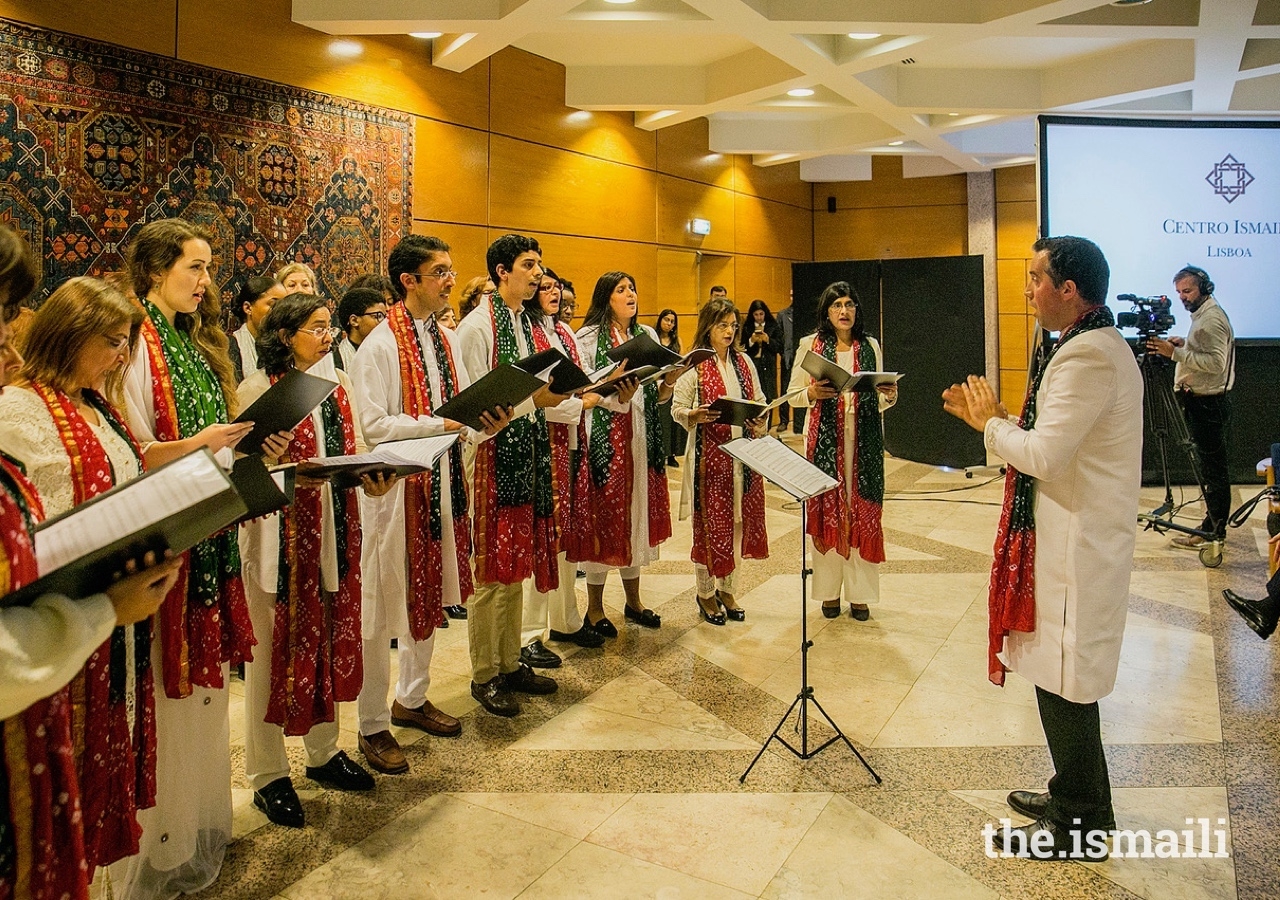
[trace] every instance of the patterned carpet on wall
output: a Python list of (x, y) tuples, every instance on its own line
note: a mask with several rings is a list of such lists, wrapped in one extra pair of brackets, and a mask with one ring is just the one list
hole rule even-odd
[(273, 272), (288, 262), (303, 261), (317, 270), (322, 293), (335, 298), (356, 275), (383, 268), (387, 253), (408, 230), (414, 129), (408, 114), (0, 20), (0, 220), (15, 226), (39, 251), (42, 298), (67, 277), (119, 271), (132, 236), (146, 221), (175, 216), (198, 223), (212, 232), (217, 284), (225, 296), (236, 291), (248, 275)]

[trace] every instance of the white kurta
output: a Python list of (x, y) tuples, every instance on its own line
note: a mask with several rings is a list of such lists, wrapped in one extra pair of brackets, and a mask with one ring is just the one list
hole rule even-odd
[(1012, 420), (990, 419), (985, 430), (986, 447), (1035, 480), (1036, 551), (1035, 556), (1036, 626), (1032, 634), (1014, 632), (1007, 636), (1003, 658), (1009, 668), (1038, 686), (1075, 703), (1091, 703), (1109, 694), (1114, 687), (1125, 625), (1140, 490), (1143, 416), (1141, 376), (1131, 351), (1115, 328), (1102, 328), (1075, 336), (1057, 352), (1047, 367), (1038, 392), (1036, 425), (1029, 431), (1021, 430)]
[[(223, 688), (214, 689), (195, 686), (187, 699), (167, 698), (163, 689), (163, 635), (157, 634), (152, 642), (157, 734), (157, 806), (139, 812), (138, 819), (143, 829), (139, 854), (108, 867), (116, 894), (135, 900), (158, 900), (203, 889), (217, 878), (232, 828), (228, 666), (223, 666)], [(155, 416), (150, 367), (145, 342), (140, 339), (125, 382), (127, 416), (131, 430), (143, 446), (155, 441)], [(220, 464), (229, 469), (233, 453), (225, 448), (216, 455)]]
[[(364, 541), (362, 556), (362, 624), (366, 635), (384, 631), (394, 636), (408, 634), (404, 489), (407, 482), (402, 479), (384, 497), (360, 497)], [(445, 420), (432, 416), (412, 416), (403, 412), (399, 355), (394, 335), (388, 323), (383, 321), (364, 339), (349, 373), (364, 439), (371, 449), (384, 442), (434, 436), (445, 433)], [(453, 525), (451, 477), (447, 454), (440, 462), (441, 484), (443, 605), (448, 606), (462, 603)], [(425, 331), (425, 321), (415, 320), (433, 398), (443, 397), (439, 363), (436, 358), (434, 344)], [(457, 376), (455, 392), (471, 384), (453, 334), (447, 329), (441, 329), (442, 338), (453, 354)]]
[[(631, 446), (633, 477), (631, 496), (631, 568), (637, 568), (657, 561), (660, 556), (660, 546), (649, 546), (648, 452), (645, 413), (645, 388), (637, 389), (628, 406), (618, 405), (617, 411), (624, 412), (630, 410), (632, 423)], [(582, 368), (588, 372), (597, 367), (595, 362), (600, 332), (596, 326), (586, 326), (576, 334), (583, 364)], [(589, 562), (581, 564), (584, 571), (607, 571), (608, 567)], [(586, 431), (588, 446), (593, 426), (594, 415), (587, 414), (586, 419)], [(642, 325), (642, 327), (656, 343), (658, 337), (652, 328)]]

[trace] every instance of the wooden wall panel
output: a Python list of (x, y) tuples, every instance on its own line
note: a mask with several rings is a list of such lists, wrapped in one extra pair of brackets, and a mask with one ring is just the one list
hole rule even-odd
[(492, 114), (489, 126), (494, 132), (609, 160), (653, 169), (656, 156), (654, 133), (635, 127), (633, 113), (575, 110), (564, 105), (564, 66), (523, 51), (507, 48), (490, 58), (492, 85)]
[[(661, 306), (656, 298), (658, 286), (657, 251), (653, 244), (646, 243), (615, 241), (532, 231), (524, 231), (539, 241), (544, 261), (562, 277), (572, 281), (577, 289), (578, 309), (580, 314), (585, 313), (598, 277), (605, 272), (617, 270), (629, 273), (636, 279), (641, 312), (656, 312)], [(490, 228), (489, 241), (499, 238), (506, 231)]]
[(772, 166), (755, 166), (748, 156), (734, 156), (735, 191), (796, 206), (811, 208), (813, 200), (813, 185), (799, 179), (799, 162)]
[(791, 261), (774, 258), (740, 255), (735, 259), (735, 283), (738, 291), (734, 298), (740, 310), (745, 314), (752, 300), (761, 298), (775, 314), (788, 305), (791, 282)]
[(439, 237), (451, 246), (450, 253), (454, 267), (458, 274), (455, 286), (454, 306), (457, 306), (457, 295), (469, 279), (486, 273), (485, 254), (490, 242), (487, 229), (480, 226), (422, 220), (415, 219), (412, 224), (412, 233)]
[(1031, 201), (1015, 201), (1011, 202), (997, 202), (996, 241), (998, 259), (1029, 259), (1032, 255), (1031, 247), (1037, 239), (1038, 225), (1036, 218), (1036, 204)]
[(736, 299), (735, 258), (731, 256), (720, 256), (704, 254), (699, 264), (698, 303), (699, 307), (708, 297), (710, 289), (713, 285), (722, 285), (727, 289), (729, 297)]
[(967, 206), (891, 207), (839, 211), (835, 214), (815, 213), (814, 236), (814, 260), (899, 258), (964, 255), (967, 251)]
[[(662, 174), (657, 174), (657, 240), (659, 244), (682, 246), (697, 250), (731, 252), (743, 249), (740, 244), (735, 245), (735, 194), (729, 190)], [(711, 233), (705, 236), (693, 235), (687, 226), (693, 217), (708, 219), (711, 223)]]
[(1038, 185), (1035, 165), (1025, 165), (995, 169), (995, 178), (996, 199), (998, 203), (1013, 201), (1036, 201), (1038, 196)]
[(813, 218), (811, 210), (740, 194), (735, 194), (735, 242), (737, 253), (744, 254), (780, 256), (795, 260), (806, 260), (811, 256), (813, 244)]
[(413, 179), (413, 218), (460, 222), (487, 222), (488, 216), (489, 137), (487, 132), (448, 124), (419, 117), (415, 123), (415, 137)]
[(175, 23), (178, 0), (113, 0), (105, 3), (100, 0), (64, 0), (50, 3), (45, 0), (0, 0), (0, 16), (40, 27), (72, 34), (164, 56), (174, 57), (177, 37)]
[(1027, 264), (1025, 259), (998, 259), (997, 264), (997, 294), (999, 301), (999, 310), (1001, 314), (1026, 313), (1025, 288), (1027, 281)]
[(489, 66), (483, 63), (460, 75), (430, 66), (428, 43), (402, 35), (349, 37), (363, 47), (362, 55), (353, 59), (336, 58), (328, 50), (335, 38), (291, 21), (291, 0), (181, 0), (178, 9), (178, 57), (187, 61), (478, 128), (488, 127)]
[(735, 189), (735, 163), (733, 157), (709, 151), (708, 123), (705, 118), (700, 118), (656, 131), (656, 167), (660, 172), (728, 189)]
[(1017, 369), (1024, 368), (1029, 357), (1026, 323), (1026, 317), (1021, 315), (999, 315), (1000, 362), (1000, 369)]
[(654, 243), (656, 236), (656, 175), (652, 171), (575, 154), (494, 134), (491, 139), (490, 162), (490, 225), (502, 229), (586, 235)]
[[(655, 316), (660, 309), (670, 308), (676, 311), (686, 329), (682, 333), (686, 345), (691, 338), (693, 325), (700, 301), (698, 287), (699, 266), (696, 251), (657, 248), (657, 292), (653, 312)], [(653, 324), (652, 320), (645, 320), (649, 324)]]

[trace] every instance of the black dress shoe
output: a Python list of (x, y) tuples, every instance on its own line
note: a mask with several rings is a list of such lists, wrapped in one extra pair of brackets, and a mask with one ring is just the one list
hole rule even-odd
[(745, 620), (745, 610), (740, 607), (730, 608), (725, 605), (721, 599), (717, 595), (717, 602), (723, 613), (727, 619), (740, 622)]
[(589, 628), (596, 632), (605, 638), (616, 638), (618, 634), (616, 627), (607, 617), (603, 617), (595, 623), (590, 622), (588, 616), (584, 615), (583, 626)]
[(585, 626), (572, 633), (568, 633), (552, 630), (549, 637), (552, 641), (575, 644), (581, 647), (592, 649), (603, 646), (605, 639), (603, 635), (589, 627)]
[(518, 699), (508, 690), (503, 686), (503, 677), (498, 675), (483, 684), (471, 683), (471, 694), (489, 713), (504, 717), (513, 717), (519, 714), (521, 709)]
[(632, 607), (624, 605), (624, 616), (627, 620), (634, 621), (644, 627), (655, 629), (660, 628), (661, 624), (661, 617), (651, 609), (635, 610)]
[(707, 612), (705, 608), (699, 600), (695, 597), (695, 604), (702, 617), (707, 623), (718, 626), (722, 626), (726, 624), (726, 618), (723, 612), (717, 612), (713, 614)]
[[(996, 831), (997, 853), (1042, 861), (1053, 860), (1103, 861), (1109, 857), (1109, 831), (1115, 828), (1114, 821), (1103, 829), (1067, 828), (1045, 818), (1040, 818), (1028, 826), (1006, 830), (1002, 828)], [(1034, 837), (1039, 832), (1048, 832), (1052, 837), (1051, 841), (1040, 838), (1043, 844), (1034, 843)]]
[(824, 617), (830, 619), (838, 618), (840, 614), (840, 606), (839, 601), (835, 601), (834, 605), (822, 604), (822, 612)]
[(1048, 792), (1037, 792), (1017, 790), (1010, 793), (1007, 798), (1007, 803), (1010, 808), (1021, 815), (1034, 819), (1039, 819), (1043, 817), (1047, 809), (1050, 796)]
[(528, 665), (522, 664), (514, 671), (500, 676), (505, 690), (537, 695), (547, 695), (555, 693), (558, 689), (558, 684), (554, 679), (534, 673)]
[(304, 813), (298, 796), (288, 776), (284, 776), (270, 783), (254, 793), (253, 798), (254, 805), (264, 812), (271, 822), (285, 827), (300, 828), (305, 824)]
[(450, 624), (449, 619), (447, 616), (443, 617), (440, 623), (437, 627), (440, 628), (448, 628)]
[(857, 621), (867, 621), (870, 617), (870, 610), (864, 606), (860, 608), (851, 604), (850, 609), (851, 618)]
[(449, 619), (467, 620), (468, 616), (466, 607), (462, 605), (451, 605), (444, 607), (444, 611)]
[(1239, 596), (1233, 591), (1226, 589), (1222, 593), (1228, 603), (1263, 640), (1267, 639), (1276, 629), (1279, 617), (1271, 608), (1272, 604), (1262, 601), (1257, 601)]
[(307, 777), (322, 784), (344, 791), (363, 791), (372, 790), (375, 785), (372, 775), (360, 765), (355, 763), (344, 751), (340, 751), (323, 766), (316, 767), (306, 766)]
[(526, 665), (536, 668), (556, 668), (561, 665), (562, 659), (559, 655), (545, 647), (540, 639), (536, 639), (527, 646), (522, 648), (520, 652), (520, 661)]

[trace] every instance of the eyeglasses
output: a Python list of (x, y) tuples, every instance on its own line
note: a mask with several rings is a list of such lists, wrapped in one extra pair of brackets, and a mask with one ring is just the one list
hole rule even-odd
[(724, 322), (720, 323), (715, 323), (712, 328), (723, 330), (727, 330), (733, 332), (738, 330), (739, 326), (737, 323), (731, 322)]
[(336, 327), (322, 327), (313, 329), (300, 329), (297, 333), (310, 335), (318, 340), (322, 340), (326, 337), (335, 338), (341, 333), (341, 329)]
[(361, 314), (362, 317), (368, 317), (373, 319), (377, 322), (380, 322), (386, 319), (387, 314), (385, 312), (375, 311), (367, 312)]
[(103, 334), (103, 339), (112, 350), (117, 353), (123, 350), (129, 342), (129, 336), (125, 335), (118, 337), (111, 337)]
[(539, 292), (546, 292), (561, 291), (561, 285), (555, 282), (548, 284), (539, 286)]
[(856, 302), (852, 301), (846, 302), (833, 302), (830, 307), (830, 309), (841, 310), (856, 310), (857, 306)]
[(418, 279), (428, 278), (440, 281), (447, 280), (451, 278), (456, 278), (458, 274), (455, 270), (450, 269), (446, 270), (441, 270), (425, 273), (411, 273)]

